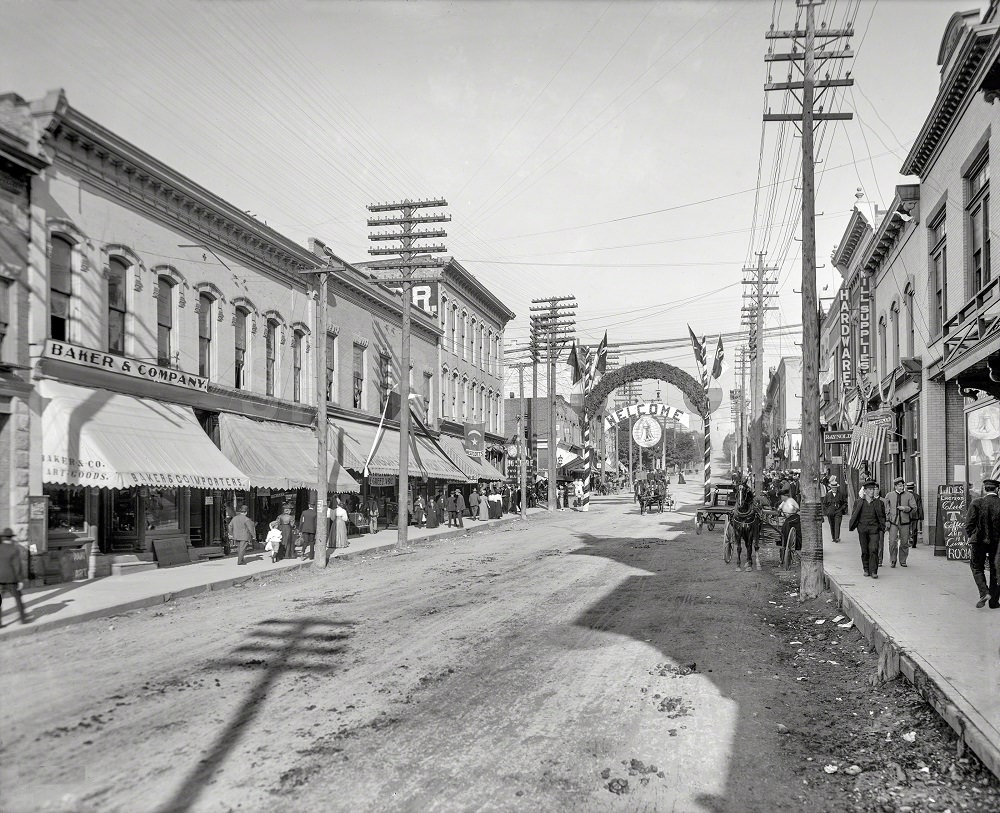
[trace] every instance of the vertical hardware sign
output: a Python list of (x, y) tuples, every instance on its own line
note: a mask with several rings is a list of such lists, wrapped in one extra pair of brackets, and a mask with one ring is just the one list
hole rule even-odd
[(851, 319), (850, 296), (848, 288), (845, 284), (841, 291), (840, 326), (841, 348), (841, 365), (842, 393), (846, 394), (851, 389), (853, 380), (853, 371), (851, 353)]

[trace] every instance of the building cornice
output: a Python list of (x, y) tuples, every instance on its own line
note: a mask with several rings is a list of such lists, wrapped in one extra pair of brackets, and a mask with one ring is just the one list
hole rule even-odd
[(879, 224), (862, 258), (860, 264), (866, 273), (874, 273), (883, 263), (897, 241), (907, 222), (912, 220), (920, 198), (920, 188), (919, 184), (897, 186), (894, 198)]
[(848, 268), (863, 238), (871, 233), (871, 225), (864, 214), (855, 205), (843, 236), (831, 258), (834, 265), (838, 267)]
[[(900, 174), (923, 177), (959, 120), (959, 113), (971, 100), (978, 91), (980, 83), (973, 81), (982, 65), (991, 42), (1000, 26), (994, 23), (966, 27), (949, 60), (954, 62), (942, 83), (934, 103), (900, 170)], [(942, 52), (939, 61), (948, 56)]]
[(443, 257), (447, 262), (444, 268), (445, 284), (461, 289), (467, 298), (471, 298), (498, 321), (502, 331), (508, 322), (514, 319), (516, 315), (472, 274), (452, 256)]

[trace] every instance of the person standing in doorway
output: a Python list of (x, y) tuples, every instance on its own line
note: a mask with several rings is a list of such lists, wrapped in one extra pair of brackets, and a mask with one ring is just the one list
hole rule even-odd
[(979, 595), (976, 607), (981, 608), (989, 601), (989, 608), (1000, 608), (1000, 582), (998, 582), (998, 566), (997, 559), (1000, 542), (1000, 481), (993, 479), (984, 479), (983, 484), (984, 495), (972, 501), (966, 517), (965, 530), (971, 546), (971, 559), (970, 564)]
[(878, 485), (874, 480), (868, 480), (863, 484), (862, 497), (856, 503), (849, 524), (849, 530), (858, 532), (864, 575), (876, 579), (879, 565), (879, 542), (886, 525), (885, 506), (884, 502), (876, 496)]
[(302, 550), (301, 555), (302, 560), (310, 559), (314, 559), (315, 551), (315, 540), (317, 516), (315, 504), (315, 500), (310, 499), (307, 508), (302, 513), (298, 526), (301, 537)]
[(846, 490), (840, 487), (837, 476), (830, 476), (826, 488), (826, 492), (822, 499), (823, 514), (827, 517), (830, 526), (833, 543), (839, 543), (842, 518), (847, 512), (848, 503)]
[(898, 561), (902, 567), (908, 567), (906, 562), (910, 541), (910, 528), (911, 516), (916, 512), (916, 505), (912, 494), (906, 491), (904, 478), (898, 476), (894, 481), (893, 492), (889, 493), (885, 498), (888, 527), (888, 540), (890, 560), (890, 566), (895, 567)]
[(246, 505), (241, 505), (236, 514), (230, 521), (228, 529), (229, 536), (237, 545), (237, 565), (244, 565), (247, 547), (256, 539), (256, 525), (247, 515), (248, 509)]
[(0, 603), (4, 592), (9, 592), (13, 594), (22, 625), (30, 622), (30, 618), (26, 615), (21, 593), (24, 577), (24, 569), (21, 558), (21, 549), (14, 541), (15, 535), (11, 528), (7, 527), (0, 531)]
[(480, 500), (480, 496), (477, 488), (473, 488), (470, 495), (469, 499), (470, 519), (478, 521), (478, 512)]
[(911, 517), (910, 528), (910, 546), (914, 549), (917, 545), (920, 524), (924, 518), (922, 499), (918, 492), (916, 491), (914, 482), (906, 482), (906, 490), (913, 495), (914, 500), (916, 507), (916, 513)]

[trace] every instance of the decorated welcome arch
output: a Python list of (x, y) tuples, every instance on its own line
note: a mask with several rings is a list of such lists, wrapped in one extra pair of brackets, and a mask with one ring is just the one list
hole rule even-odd
[[(600, 412), (607, 398), (616, 390), (629, 383), (648, 379), (664, 381), (680, 390), (697, 410), (704, 423), (705, 440), (704, 459), (704, 478), (705, 500), (709, 500), (711, 472), (711, 440), (707, 393), (704, 385), (688, 373), (667, 363), (655, 361), (644, 361), (624, 365), (602, 376), (585, 395), (583, 422), (586, 431), (592, 417)], [(587, 448), (588, 460), (593, 449)], [(585, 488), (589, 493), (589, 483), (585, 483)], [(589, 437), (589, 431), (584, 433)]]

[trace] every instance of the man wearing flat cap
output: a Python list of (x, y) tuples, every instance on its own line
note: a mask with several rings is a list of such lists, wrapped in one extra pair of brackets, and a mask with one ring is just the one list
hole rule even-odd
[(29, 619), (26, 615), (21, 594), (24, 576), (21, 558), (21, 551), (18, 545), (14, 543), (14, 532), (10, 527), (0, 530), (0, 602), (5, 591), (13, 594), (19, 612), (21, 623), (28, 623)]
[(917, 491), (914, 482), (911, 481), (906, 483), (906, 491), (912, 494), (916, 505), (916, 513), (911, 515), (910, 529), (911, 533), (910, 538), (910, 546), (914, 549), (917, 545), (920, 523), (924, 520), (924, 515), (922, 499), (920, 495)]
[(837, 476), (830, 476), (828, 482), (827, 489), (822, 499), (822, 505), (823, 513), (827, 518), (830, 525), (832, 539), (834, 543), (839, 543), (842, 518), (847, 513), (848, 503), (846, 490), (840, 486)]
[[(997, 556), (1000, 539), (1000, 481), (986, 478), (983, 482), (984, 495), (972, 501), (966, 518), (965, 529), (971, 545), (971, 567), (974, 579), (979, 592), (977, 608), (981, 608), (989, 601), (989, 608), (1000, 608), (1000, 584), (998, 580)], [(987, 582), (987, 570), (989, 577)]]
[(886, 526), (885, 502), (877, 496), (878, 485), (875, 481), (869, 479), (862, 486), (862, 497), (855, 504), (849, 524), (849, 530), (858, 532), (864, 575), (876, 579), (879, 563), (879, 542)]
[(916, 503), (912, 493), (905, 491), (905, 481), (903, 477), (897, 477), (894, 481), (894, 489), (885, 497), (886, 509), (886, 517), (888, 525), (888, 542), (891, 567), (896, 567), (897, 560), (902, 567), (907, 567), (907, 558), (910, 542), (910, 524), (916, 512)]

